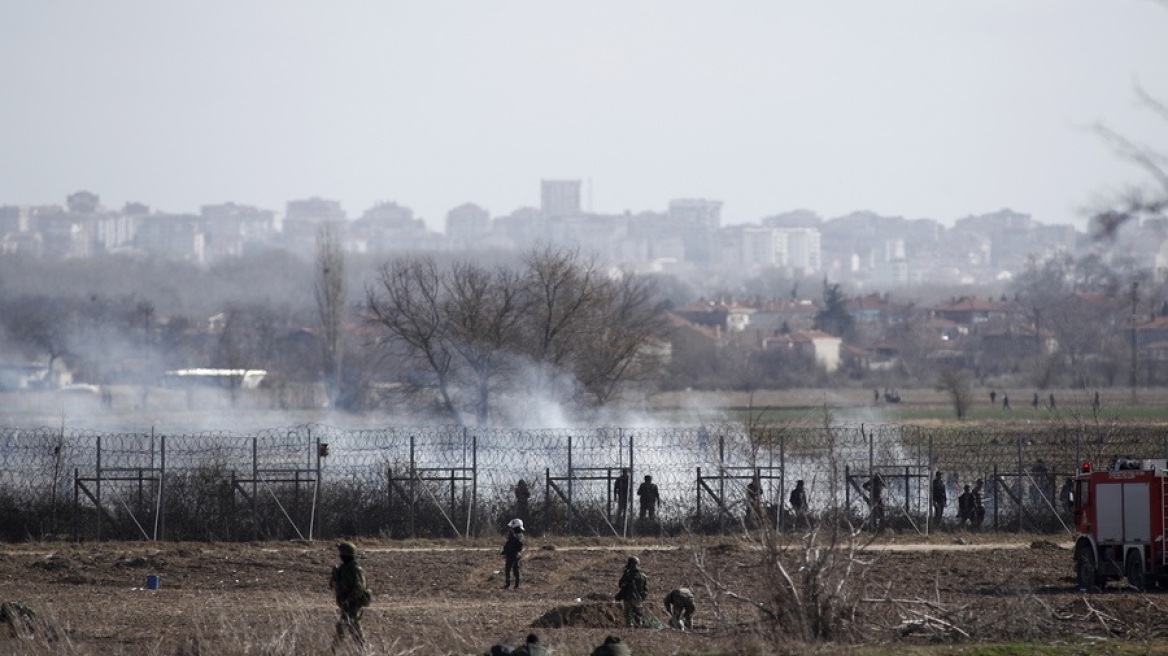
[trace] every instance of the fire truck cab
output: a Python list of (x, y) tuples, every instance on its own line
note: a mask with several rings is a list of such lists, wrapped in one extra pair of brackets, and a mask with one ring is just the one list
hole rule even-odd
[(1165, 549), (1165, 536), (1168, 532), (1168, 459), (1117, 459), (1105, 469), (1096, 469), (1088, 462), (1083, 462), (1074, 482), (1072, 504), (1075, 528), (1074, 564), (1077, 584), (1081, 590), (1088, 591), (1095, 587), (1103, 588), (1109, 580), (1125, 580), (1131, 587), (1142, 590), (1151, 583), (1168, 580), (1168, 562)]

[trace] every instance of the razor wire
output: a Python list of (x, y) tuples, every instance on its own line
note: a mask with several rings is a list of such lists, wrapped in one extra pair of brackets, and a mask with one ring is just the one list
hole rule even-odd
[[(162, 433), (151, 430), (121, 433), (55, 427), (0, 429), (0, 516), (5, 517), (2, 539), (36, 539), (67, 534), (90, 537), (105, 524), (109, 536), (138, 537), (159, 533), (189, 539), (297, 538), (318, 523), (317, 533), (405, 535), (483, 534), (520, 510), (513, 491), (521, 478), (531, 487), (531, 514), (550, 531), (573, 522), (564, 506), (565, 498), (587, 522), (604, 526), (615, 516), (617, 501), (612, 487), (622, 468), (631, 469), (634, 491), (647, 475), (660, 487), (659, 519), (664, 524), (692, 521), (703, 504), (721, 503), (726, 512), (737, 517), (747, 510), (747, 484), (757, 476), (762, 484), (760, 502), (779, 513), (795, 480), (805, 480), (812, 513), (842, 507), (861, 516), (866, 510), (856, 482), (879, 472), (889, 480), (888, 497), (908, 514), (928, 514), (928, 482), (934, 471), (945, 471), (951, 507), (965, 484), (984, 479), (987, 510), (997, 527), (1060, 529), (1058, 489), (1083, 461), (1105, 463), (1117, 457), (1168, 457), (1168, 429), (1147, 426), (927, 427), (899, 425), (761, 426), (727, 423), (687, 427), (556, 429), (536, 430), (450, 426), (390, 427), (358, 430), (312, 424), (243, 432)], [(637, 498), (631, 494), (629, 514), (637, 516)]]

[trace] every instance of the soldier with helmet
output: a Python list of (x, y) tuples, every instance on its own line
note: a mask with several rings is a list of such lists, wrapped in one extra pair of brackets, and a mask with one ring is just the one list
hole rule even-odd
[(629, 557), (619, 582), (619, 589), (614, 599), (623, 602), (624, 613), (627, 626), (632, 627), (644, 626), (644, 603), (648, 595), (648, 586), (647, 577), (639, 567), (639, 559), (635, 557)]
[(333, 567), (329, 586), (334, 592), (336, 603), (340, 611), (340, 616), (335, 626), (336, 631), (334, 646), (344, 640), (347, 632), (359, 646), (365, 644), (360, 622), (363, 610), (371, 601), (371, 594), (367, 586), (365, 574), (356, 559), (356, 548), (352, 542), (342, 541), (336, 544), (341, 563)]
[(694, 595), (691, 589), (684, 587), (673, 589), (665, 598), (663, 604), (666, 611), (670, 616), (670, 626), (681, 630), (692, 629), (692, 617), (695, 611)]
[(512, 573), (514, 576), (514, 586), (517, 590), (520, 586), (520, 564), (521, 556), (524, 546), (522, 538), (524, 527), (521, 519), (515, 518), (508, 523), (509, 533), (501, 553), (505, 559), (505, 584), (502, 588), (507, 589), (511, 587)]

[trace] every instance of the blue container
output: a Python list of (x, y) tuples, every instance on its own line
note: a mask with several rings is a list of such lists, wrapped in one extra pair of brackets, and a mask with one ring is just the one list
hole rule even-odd
[(160, 589), (160, 579), (159, 575), (148, 575), (146, 579), (146, 588), (149, 590), (156, 590)]

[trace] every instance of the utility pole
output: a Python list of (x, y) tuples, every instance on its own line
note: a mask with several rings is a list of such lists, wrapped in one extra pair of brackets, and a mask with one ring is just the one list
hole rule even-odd
[(1130, 366), (1131, 401), (1134, 405), (1137, 399), (1138, 371), (1137, 326), (1138, 292), (1139, 281), (1132, 281), (1131, 287), (1130, 350), (1130, 355), (1131, 359)]

